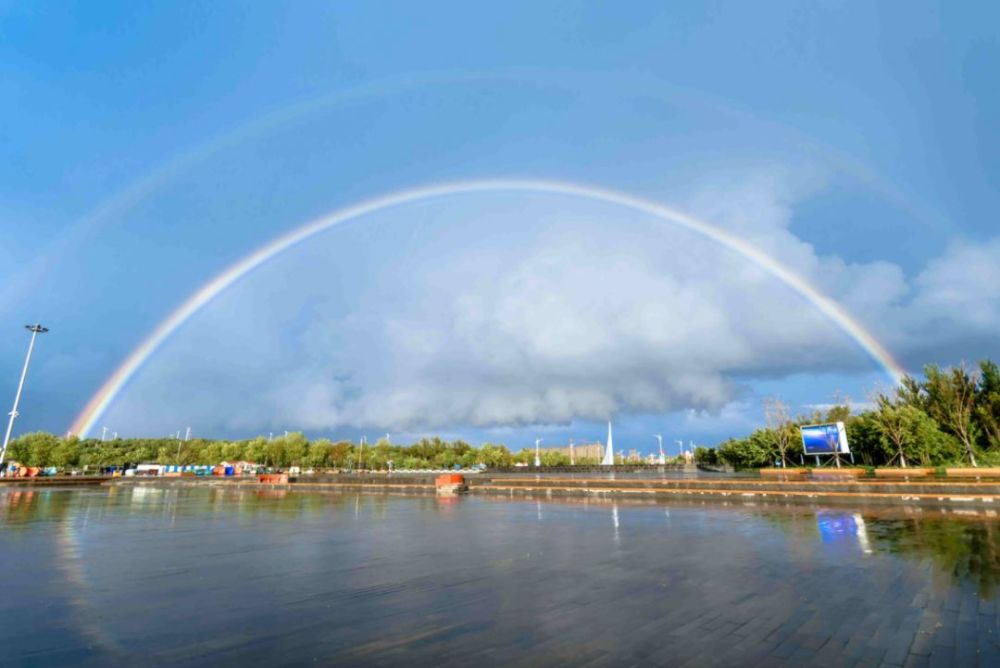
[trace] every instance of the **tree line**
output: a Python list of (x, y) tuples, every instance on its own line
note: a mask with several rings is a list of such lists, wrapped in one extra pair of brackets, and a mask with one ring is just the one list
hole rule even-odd
[(925, 466), (1000, 464), (1000, 369), (992, 360), (983, 360), (975, 368), (964, 364), (942, 368), (936, 365), (925, 365), (923, 378), (907, 376), (895, 390), (874, 392), (868, 409), (855, 413), (846, 401), (829, 409), (791, 418), (784, 403), (774, 399), (765, 402), (766, 425), (743, 438), (731, 438), (714, 448), (696, 447), (695, 460), (705, 464), (729, 464), (740, 469), (772, 466), (776, 464), (795, 465), (802, 461), (803, 450), (799, 429), (802, 425), (845, 421), (849, 445), (856, 461), (864, 466)]
[[(297, 466), (304, 468), (386, 470), (392, 461), (392, 468), (409, 470), (452, 468), (457, 465), (467, 468), (481, 464), (491, 468), (509, 467), (519, 463), (533, 464), (534, 450), (527, 448), (515, 453), (502, 444), (487, 443), (477, 448), (462, 440), (446, 441), (439, 438), (425, 438), (408, 445), (392, 444), (387, 438), (368, 444), (343, 440), (333, 441), (323, 438), (312, 440), (297, 432), (274, 438), (259, 437), (245, 440), (217, 440), (197, 438), (185, 441), (173, 438), (80, 439), (73, 436), (62, 438), (43, 431), (22, 435), (10, 443), (6, 459), (26, 466), (55, 467), (61, 470), (123, 466), (127, 464), (154, 463), (173, 465), (216, 465), (224, 461), (231, 462), (246, 461), (273, 468)], [(542, 450), (541, 459), (543, 466), (565, 466), (570, 464), (569, 457), (561, 453)], [(576, 464), (599, 464), (597, 459), (577, 457)]]
[(24, 435), (10, 443), (7, 458), (27, 466), (54, 467), (65, 469), (122, 466), (127, 464), (152, 463), (175, 465), (216, 465), (224, 461), (231, 462), (246, 461), (273, 468), (301, 467), (319, 469), (331, 468), (376, 470), (388, 468), (391, 460), (394, 468), (405, 469), (469, 467), (481, 463), (490, 466), (512, 465), (516, 458), (504, 445), (488, 443), (477, 449), (462, 440), (446, 441), (439, 438), (422, 439), (410, 445), (395, 445), (384, 438), (373, 444), (322, 438), (311, 440), (298, 431), (274, 438), (260, 437), (244, 440), (221, 440), (194, 438), (186, 441), (170, 438), (81, 439), (71, 436), (64, 439), (44, 431)]

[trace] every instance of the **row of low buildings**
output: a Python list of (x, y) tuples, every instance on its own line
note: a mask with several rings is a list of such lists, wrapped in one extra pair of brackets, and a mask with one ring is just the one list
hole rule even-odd
[[(603, 459), (606, 447), (600, 442), (558, 446), (554, 446), (539, 448), (540, 453), (560, 453), (574, 462), (583, 459), (595, 460), (599, 461)], [(660, 463), (660, 456), (656, 454), (649, 454), (644, 457), (635, 448), (626, 452), (615, 451), (616, 462), (623, 464), (643, 464), (655, 465)], [(686, 462), (693, 462), (693, 453), (686, 451), (682, 455)], [(671, 456), (666, 459), (672, 460)]]
[(237, 462), (222, 462), (218, 465), (187, 465), (141, 464), (126, 472), (126, 475), (149, 476), (181, 476), (185, 475), (206, 476), (231, 476), (254, 475), (262, 468), (254, 462), (239, 461)]

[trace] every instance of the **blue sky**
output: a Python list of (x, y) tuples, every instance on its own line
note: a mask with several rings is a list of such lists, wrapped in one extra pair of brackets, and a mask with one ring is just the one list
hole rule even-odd
[[(672, 205), (750, 241), (802, 275), (862, 321), (909, 368), (998, 354), (1000, 236), (996, 218), (1000, 174), (997, 7), (992, 3), (631, 3), (500, 3), (160, 3), (7, 3), (0, 3), (0, 203), (0, 323), (0, 375), (12, 396), (27, 339), (21, 325), (38, 319), (53, 329), (40, 343), (16, 430), (64, 430), (116, 365), (180, 302), (232, 262), (306, 221), (364, 198), (439, 181), (497, 177), (546, 178), (600, 185)], [(778, 394), (798, 409), (829, 402), (838, 391), (859, 403), (884, 374), (795, 294), (710, 243), (612, 207), (511, 193), (455, 197), (387, 211), (325, 234), (271, 263), (221, 296), (177, 333), (132, 381), (102, 421), (122, 434), (158, 435), (191, 426), (196, 434), (233, 437), (300, 428), (317, 435), (440, 433), (519, 446), (542, 434), (549, 440), (600, 438), (605, 417), (615, 418), (623, 445), (648, 449), (653, 432), (709, 444), (761, 422), (761, 398)]]

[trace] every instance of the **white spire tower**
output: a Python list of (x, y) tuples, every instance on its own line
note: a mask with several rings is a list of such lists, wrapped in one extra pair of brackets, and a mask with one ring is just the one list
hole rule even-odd
[(602, 463), (603, 466), (609, 466), (614, 465), (613, 441), (611, 420), (608, 423), (608, 434), (607, 445)]

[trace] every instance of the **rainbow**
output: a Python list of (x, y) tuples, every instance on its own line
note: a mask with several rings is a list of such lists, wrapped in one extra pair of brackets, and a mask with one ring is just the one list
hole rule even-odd
[(688, 214), (653, 201), (605, 188), (561, 181), (514, 179), (492, 179), (451, 182), (408, 189), (376, 197), (337, 210), (274, 239), (229, 267), (196, 291), (164, 320), (134, 349), (91, 398), (68, 430), (85, 438), (132, 378), (168, 339), (205, 306), (238, 281), (274, 257), (339, 224), (386, 209), (430, 199), (473, 193), (507, 191), (569, 196), (616, 205), (649, 215), (692, 231), (740, 255), (779, 280), (804, 298), (852, 339), (898, 384), (907, 373), (885, 347), (840, 305), (823, 294), (799, 275), (744, 239)]

